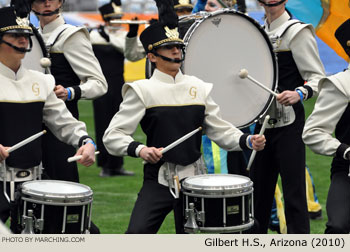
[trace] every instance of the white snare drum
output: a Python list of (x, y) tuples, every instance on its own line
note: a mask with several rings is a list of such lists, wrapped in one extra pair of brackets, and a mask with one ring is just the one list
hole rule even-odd
[(273, 51), (273, 48), (267, 35), (260, 25), (253, 19), (241, 13), (233, 10), (225, 9), (210, 13), (202, 12), (188, 16), (180, 20), (179, 26), (184, 25), (185, 27), (189, 24), (193, 23), (184, 36), (185, 48), (185, 59), (181, 68), (185, 74), (195, 76), (203, 80), (214, 84), (211, 95), (214, 100), (220, 107), (220, 112), (223, 118), (237, 127), (242, 128), (251, 125), (263, 116), (272, 102), (273, 96), (255, 84), (246, 79), (241, 79), (238, 74), (241, 69), (247, 69), (251, 76), (265, 85), (270, 89), (275, 91), (277, 87), (277, 71), (276, 57)]
[(21, 213), (23, 213), (23, 219), (28, 218), (28, 211), (32, 209), (34, 217), (33, 220), (33, 225), (35, 233), (44, 233), (48, 234), (52, 233), (56, 234), (63, 233), (69, 233), (73, 234), (84, 233), (88, 233), (91, 225), (91, 216), (93, 196), (93, 192), (88, 186), (77, 183), (64, 181), (52, 180), (37, 180), (23, 183), (20, 190), (21, 194)]
[(34, 35), (32, 36), (31, 37), (33, 44), (32, 50), (30, 52), (26, 53), (24, 59), (22, 60), (22, 64), (25, 68), (38, 71), (45, 73), (45, 69), (40, 65), (40, 59), (44, 57), (47, 57), (47, 53), (44, 41), (43, 40), (37, 29), (32, 25), (31, 25)]
[(225, 174), (206, 174), (190, 177), (184, 180), (182, 184), (182, 188), (184, 196), (184, 201), (185, 217), (186, 223), (184, 228), (186, 232), (191, 233), (198, 231), (205, 233), (217, 233), (240, 232), (248, 229), (252, 227), (254, 223), (253, 216), (253, 182), (247, 177), (237, 175)]

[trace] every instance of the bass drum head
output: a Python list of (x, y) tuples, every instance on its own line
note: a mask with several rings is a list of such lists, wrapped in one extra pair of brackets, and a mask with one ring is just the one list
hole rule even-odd
[(26, 68), (32, 70), (34, 70), (45, 73), (45, 69), (40, 65), (40, 59), (47, 56), (45, 45), (43, 40), (41, 36), (33, 25), (31, 25), (34, 35), (30, 37), (32, 38), (33, 46), (31, 51), (26, 53), (24, 58), (22, 61), (22, 65)]
[(240, 78), (239, 73), (241, 69), (247, 69), (250, 76), (262, 83), (271, 90), (276, 90), (277, 86), (277, 70), (276, 57), (268, 37), (265, 32), (255, 20), (239, 12), (225, 9), (211, 13), (200, 21), (194, 23), (184, 37), (185, 45), (185, 59), (181, 68), (185, 74), (195, 76), (206, 82), (213, 83), (213, 89), (210, 95), (220, 107), (221, 114), (222, 118), (239, 128), (245, 127), (254, 123), (266, 113), (267, 109), (272, 102), (273, 96), (249, 80)]

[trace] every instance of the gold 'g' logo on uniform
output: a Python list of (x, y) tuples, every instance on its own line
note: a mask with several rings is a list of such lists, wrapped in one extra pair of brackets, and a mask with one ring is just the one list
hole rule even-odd
[(195, 99), (197, 95), (197, 88), (195, 87), (191, 87), (189, 91), (189, 93), (193, 100), (194, 99)]
[(35, 96), (39, 96), (40, 94), (40, 88), (38, 83), (34, 83), (32, 86), (32, 90)]

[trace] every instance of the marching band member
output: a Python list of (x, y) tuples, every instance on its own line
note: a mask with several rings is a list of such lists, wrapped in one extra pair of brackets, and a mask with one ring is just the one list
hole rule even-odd
[[(265, 132), (268, 142), (265, 149), (257, 154), (251, 170), (251, 177), (254, 184), (254, 214), (259, 223), (261, 233), (267, 233), (273, 199), (278, 175), (281, 175), (283, 191), (285, 202), (285, 213), (288, 233), (310, 233), (308, 209), (306, 198), (305, 171), (305, 147), (301, 137), (305, 118), (302, 101), (308, 99), (316, 94), (318, 80), (325, 75), (323, 66), (319, 57), (314, 31), (310, 24), (304, 24), (297, 20), (293, 20), (285, 9), (285, 5), (288, 0), (258, 0), (265, 10), (266, 17), (265, 24), (265, 30), (269, 36), (277, 54), (279, 79), (278, 85), (280, 93), (277, 97), (277, 102), (273, 102), (268, 112), (271, 118)], [(259, 132), (262, 126), (258, 122), (255, 131)]]
[(120, 24), (113, 24), (109, 21), (120, 19), (123, 15), (120, 0), (114, 0), (98, 8), (105, 23), (105, 25), (91, 31), (90, 37), (94, 52), (100, 63), (103, 73), (106, 78), (108, 85), (108, 90), (106, 94), (99, 98), (93, 100), (95, 129), (97, 145), (100, 153), (97, 157), (97, 165), (103, 168), (100, 173), (101, 177), (124, 175), (134, 175), (134, 173), (123, 168), (123, 158), (110, 155), (105, 148), (102, 141), (103, 135), (115, 113), (119, 110), (119, 107), (122, 100), (121, 92), (124, 82), (124, 64), (125, 58), (130, 61), (136, 61), (145, 57), (145, 52), (142, 45), (137, 36), (138, 24), (130, 24), (129, 32), (124, 31)]
[[(84, 123), (76, 120), (67, 109), (63, 101), (57, 98), (54, 92), (55, 81), (53, 77), (33, 70), (28, 70), (21, 66), (21, 61), (30, 49), (32, 30), (26, 17), (17, 17), (13, 7), (5, 7), (0, 9), (0, 109), (1, 113), (0, 136), (0, 167), (1, 181), (8, 181), (12, 178), (16, 183), (31, 180), (35, 180), (40, 173), (37, 169), (41, 162), (42, 147), (40, 138), (8, 154), (8, 149), (15, 144), (42, 130), (42, 122), (62, 141), (77, 148), (76, 155), (83, 155), (78, 162), (86, 166), (92, 165), (95, 160), (95, 149), (93, 140), (88, 135)], [(0, 217), (3, 222), (7, 220), (10, 214), (9, 200), (5, 197), (3, 189), (4, 183), (0, 182)]]
[(174, 0), (174, 8), (176, 13), (178, 17), (186, 15), (190, 15), (192, 13), (193, 7), (193, 3), (192, 5), (191, 0)]
[[(331, 182), (328, 194), (326, 207), (328, 218), (325, 233), (341, 234), (349, 234), (350, 230), (350, 172), (349, 168), (350, 152), (350, 107), (349, 103), (350, 99), (350, 88), (349, 84), (350, 78), (350, 70), (349, 68), (343, 72), (337, 74), (320, 80), (319, 85), (320, 92), (313, 111), (306, 122), (303, 134), (303, 139), (313, 152), (323, 155), (334, 156), (331, 168)], [(350, 39), (350, 19), (342, 24), (337, 30), (335, 35), (347, 54), (350, 55), (349, 43)], [(335, 137), (333, 137), (332, 133), (335, 133)]]
[[(55, 78), (56, 85), (55, 92), (58, 98), (62, 99), (73, 116), (78, 119), (79, 115), (78, 108), (78, 103), (79, 99), (94, 99), (101, 96), (107, 92), (107, 84), (98, 61), (93, 52), (88, 32), (85, 28), (66, 24), (62, 16), (61, 10), (65, 0), (31, 0), (31, 4), (32, 10), (38, 18), (40, 22), (39, 30), (43, 38), (48, 49), (52, 63), (51, 68), (51, 72)], [(49, 131), (43, 138), (43, 165), (48, 176), (52, 179), (79, 182), (78, 170), (75, 162), (67, 163), (67, 158), (71, 156), (75, 152), (74, 148), (63, 143), (57, 139), (53, 133)]]
[[(103, 140), (108, 151), (113, 155), (121, 156), (128, 155), (134, 157), (140, 157), (146, 162), (144, 166), (144, 181), (131, 215), (127, 233), (156, 233), (168, 213), (174, 209), (176, 233), (183, 233), (183, 211), (181, 197), (176, 200), (170, 191), (174, 186), (173, 175), (177, 175), (181, 180), (189, 176), (205, 173), (206, 169), (203, 164), (200, 151), (201, 141), (201, 134), (197, 134), (162, 155), (162, 149), (183, 135), (201, 126), (205, 134), (225, 149), (235, 150), (252, 148), (259, 151), (264, 148), (265, 140), (264, 136), (244, 134), (239, 130), (221, 118), (218, 105), (213, 101), (210, 95), (212, 84), (206, 83), (195, 77), (182, 74), (180, 66), (183, 59), (182, 50), (184, 43), (179, 37), (178, 28), (178, 19), (174, 11), (172, 0), (167, 1), (156, 1), (159, 12), (159, 22), (152, 24), (141, 34), (140, 38), (149, 59), (156, 68), (150, 80), (142, 80), (131, 83), (126, 83), (123, 88), (123, 101), (118, 112), (114, 117), (105, 133)], [(139, 123), (147, 136), (147, 146), (134, 140), (132, 136)]]

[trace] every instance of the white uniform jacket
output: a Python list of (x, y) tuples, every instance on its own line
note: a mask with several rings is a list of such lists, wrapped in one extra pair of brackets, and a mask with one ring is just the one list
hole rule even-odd
[[(101, 96), (107, 92), (107, 84), (98, 61), (93, 52), (88, 32), (85, 28), (81, 27), (70, 26), (63, 31), (56, 42), (51, 49), (51, 53), (63, 53), (72, 68), (81, 81), (80, 86), (82, 99), (94, 99)], [(50, 37), (51, 33), (60, 26), (65, 24), (63, 17), (59, 16), (58, 18), (43, 27), (40, 26), (39, 30), (46, 44)], [(72, 89), (72, 99), (74, 99), (74, 90)], [(55, 84), (61, 84), (60, 82)]]
[[(118, 156), (122, 156), (127, 155), (127, 149), (130, 143), (134, 141), (132, 137), (139, 123), (145, 114), (146, 109), (157, 106), (178, 106), (189, 104), (197, 104), (205, 106), (205, 115), (203, 131), (207, 136), (221, 147), (229, 151), (240, 150), (239, 140), (243, 133), (229, 123), (221, 119), (218, 105), (211, 99), (210, 94), (213, 84), (206, 83), (195, 77), (181, 74), (181, 70), (174, 78), (156, 69), (149, 80), (142, 80), (131, 83), (126, 83), (123, 88), (123, 100), (119, 112), (115, 115), (105, 133), (103, 140), (106, 147), (110, 154)], [(138, 156), (140, 149), (144, 146), (139, 146), (134, 155)]]
[[(167, 139), (171, 136), (180, 132), (184, 135), (183, 129), (191, 124), (192, 130), (199, 126), (203, 126), (203, 132), (221, 147), (230, 151), (236, 151), (248, 147), (248, 136), (221, 118), (219, 108), (210, 96), (212, 85), (192, 76), (184, 75), (180, 71), (174, 78), (156, 69), (149, 80), (142, 80), (125, 84), (123, 88), (123, 101), (118, 112), (112, 120), (103, 137), (103, 141), (108, 152), (112, 155), (120, 156), (129, 155), (137, 157), (144, 145), (139, 143), (133, 147), (135, 141), (132, 136), (140, 122), (144, 130), (148, 131), (147, 141)], [(200, 158), (200, 141), (193, 145), (188, 142), (196, 141), (194, 136), (181, 145), (177, 151), (172, 151), (177, 163), (174, 168), (171, 158), (159, 167), (146, 169), (144, 178), (157, 179), (160, 184), (167, 186), (173, 173), (178, 175), (180, 180), (186, 177), (206, 173), (204, 165)], [(161, 146), (156, 145), (153, 147), (166, 147), (171, 141)], [(191, 132), (187, 128), (186, 133)], [(188, 161), (181, 163), (184, 159)]]
[(349, 69), (344, 72), (342, 72), (324, 79), (320, 80), (319, 85), (320, 92), (313, 111), (311, 115), (308, 118), (305, 125), (303, 133), (303, 141), (316, 153), (329, 156), (336, 156), (340, 146), (344, 145), (340, 154), (346, 160), (346, 154), (350, 149), (349, 145), (342, 143), (332, 135), (338, 123), (344, 112), (349, 105), (350, 99), (350, 71)]
[[(282, 33), (289, 26), (288, 24), (290, 17), (288, 13), (284, 12), (280, 17), (273, 21), (270, 25), (265, 21), (265, 30), (273, 44), (275, 52), (280, 52), (291, 51), (295, 62), (301, 76), (307, 83), (305, 84), (311, 87), (314, 95), (318, 93), (318, 81), (325, 76), (325, 71), (319, 56), (317, 44), (315, 38), (315, 31), (311, 24), (307, 24), (297, 23), (291, 26), (280, 39), (278, 35)], [(308, 90), (303, 86), (298, 87), (304, 94), (304, 100), (312, 97), (313, 95), (308, 94)]]
[[(58, 99), (53, 91), (55, 83), (52, 75), (46, 75), (40, 72), (26, 69), (22, 67), (15, 74), (11, 69), (0, 63), (0, 103), (4, 105), (4, 103), (22, 106), (27, 106), (32, 103), (43, 103), (43, 121), (58, 139), (66, 143), (75, 147), (78, 147), (80, 138), (88, 135), (86, 129), (85, 124), (75, 119), (67, 109), (64, 102), (60, 99)], [(10, 134), (22, 134), (19, 132), (10, 132), (12, 128), (8, 128)], [(22, 117), (25, 115), (16, 114), (15, 117)], [(30, 127), (30, 125), (23, 124), (21, 127)], [(5, 124), (11, 125), (11, 122), (2, 122)], [(31, 114), (32, 118), (35, 118), (35, 114)], [(12, 111), (6, 111), (10, 113)]]

